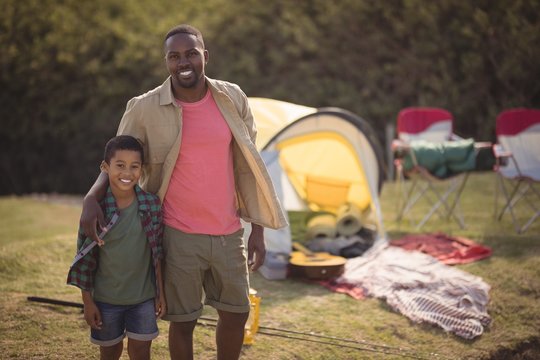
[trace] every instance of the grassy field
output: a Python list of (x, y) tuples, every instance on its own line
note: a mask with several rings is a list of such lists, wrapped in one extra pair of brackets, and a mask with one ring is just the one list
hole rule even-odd
[[(494, 254), (488, 259), (458, 267), (465, 271), (480, 276), (491, 286), (489, 312), (494, 321), (482, 336), (472, 341), (463, 340), (431, 325), (413, 323), (403, 316), (394, 312), (382, 301), (375, 299), (355, 300), (348, 296), (331, 292), (318, 285), (297, 280), (267, 281), (258, 274), (251, 276), (252, 285), (262, 298), (260, 321), (264, 328), (256, 336), (254, 344), (243, 349), (243, 359), (394, 359), (411, 358), (436, 359), (540, 359), (540, 220), (525, 235), (516, 235), (508, 215), (499, 224), (493, 217), (495, 178), (490, 174), (477, 174), (470, 178), (462, 198), (462, 208), (468, 228), (462, 230), (455, 224), (436, 219), (429, 222), (420, 232), (442, 231), (448, 234), (465, 236), (492, 248)], [(77, 203), (58, 203), (30, 197), (2, 197), (0, 201), (0, 344), (2, 359), (96, 359), (98, 351), (88, 340), (88, 329), (78, 308), (43, 304), (26, 300), (29, 295), (80, 302), (79, 290), (65, 284), (66, 273), (74, 252), (76, 230), (80, 209)], [(418, 232), (408, 220), (399, 224), (394, 221), (398, 193), (394, 183), (384, 185), (381, 196), (386, 229), (390, 238), (397, 238), (407, 233)], [(207, 309), (195, 335), (196, 359), (215, 359), (214, 328), (215, 311)], [(167, 359), (167, 322), (160, 321), (160, 335), (153, 345), (153, 359)], [(297, 213), (291, 220), (295, 236), (301, 238), (303, 230), (303, 216)], [(420, 212), (415, 212), (413, 220), (420, 219)]]

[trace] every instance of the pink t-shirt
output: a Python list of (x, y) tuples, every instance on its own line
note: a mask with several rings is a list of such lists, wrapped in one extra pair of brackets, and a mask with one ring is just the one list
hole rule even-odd
[(232, 141), (232, 135), (228, 126), (217, 106), (209, 90), (204, 98), (194, 103), (177, 102), (182, 108), (182, 139), (180, 151), (163, 203), (164, 223), (169, 226), (187, 233), (218, 235), (224, 235), (233, 233), (241, 228), (237, 207), (234, 176), (233, 170)]

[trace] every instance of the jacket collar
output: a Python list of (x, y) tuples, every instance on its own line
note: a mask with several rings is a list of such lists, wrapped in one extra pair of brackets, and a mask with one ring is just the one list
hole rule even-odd
[[(162, 85), (159, 90), (159, 101), (160, 105), (164, 105), (175, 104), (176, 102), (172, 91), (171, 76), (169, 76)], [(206, 83), (212, 93), (213, 96), (224, 93), (216, 87), (215, 80), (205, 76)]]

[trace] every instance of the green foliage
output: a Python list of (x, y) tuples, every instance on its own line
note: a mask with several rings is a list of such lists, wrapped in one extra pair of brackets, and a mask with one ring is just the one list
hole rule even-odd
[(96, 177), (103, 144), (114, 134), (127, 100), (160, 84), (166, 76), (161, 45), (166, 30), (179, 23), (189, 22), (203, 30), (210, 55), (208, 75), (238, 83), (248, 95), (274, 98), (316, 107), (338, 106), (356, 113), (369, 121), (383, 140), (385, 124), (394, 123), (399, 109), (408, 106), (439, 106), (449, 109), (456, 117), (456, 130), (461, 136), (494, 141), (494, 124), (497, 113), (508, 107), (540, 107), (540, 47), (540, 2), (536, 0), (487, 0), (471, 2), (456, 0), (427, 1), (419, 0), (401, 0), (388, 2), (344, 0), (267, 1), (253, 0), (236, 1), (216, 0), (185, 1), (161, 0), (99, 0), (82, 2), (73, 0), (4, 0), (0, 17), (0, 84), (2, 88), (0, 95), (0, 172), (0, 193), (51, 192), (85, 192)]

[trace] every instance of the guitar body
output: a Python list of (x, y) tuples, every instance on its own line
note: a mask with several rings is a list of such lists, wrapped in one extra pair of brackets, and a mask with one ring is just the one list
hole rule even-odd
[(292, 251), (289, 261), (290, 269), (290, 275), (294, 277), (305, 277), (309, 279), (315, 279), (320, 280), (340, 276), (343, 272), (346, 259), (342, 257), (329, 254), (325, 252), (312, 252), (304, 248), (298, 244), (292, 244), (296, 249), (300, 249), (300, 251)]

